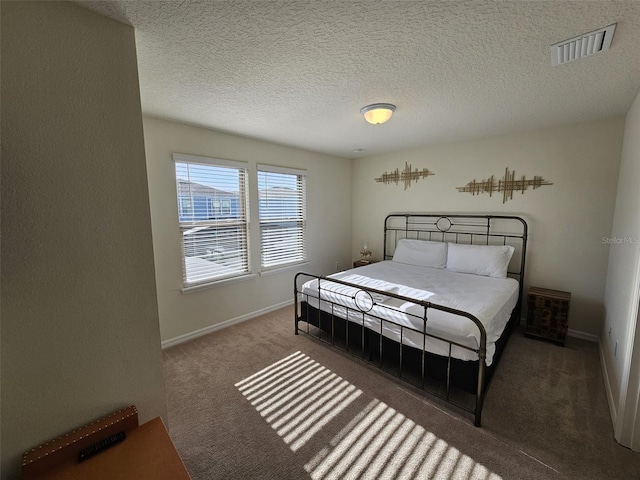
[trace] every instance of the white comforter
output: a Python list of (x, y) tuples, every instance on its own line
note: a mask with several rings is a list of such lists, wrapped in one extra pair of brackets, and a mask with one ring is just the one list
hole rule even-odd
[[(442, 269), (415, 266), (389, 261), (383, 261), (333, 275), (330, 277), (386, 292), (425, 301), (467, 312), (475, 316), (484, 325), (487, 335), (487, 348), (486, 365), (491, 365), (495, 349), (495, 342), (503, 331), (518, 300), (518, 282), (512, 278), (502, 279), (453, 272)], [(375, 331), (380, 333), (380, 317), (388, 321), (383, 322), (383, 335), (396, 341), (400, 341), (400, 325), (423, 331), (424, 308), (416, 304), (400, 300), (385, 294), (373, 295), (373, 300), (366, 294), (358, 293), (359, 289), (323, 280), (321, 284), (321, 309), (331, 312), (333, 302), (333, 313), (345, 319), (348, 314), (349, 320), (360, 323)], [(427, 333), (448, 339), (471, 348), (479, 348), (480, 334), (477, 326), (468, 318), (433, 309), (427, 309)], [(318, 280), (310, 280), (302, 286), (302, 299), (318, 309)], [(419, 349), (423, 348), (423, 337), (421, 333), (405, 329), (402, 335), (402, 343)], [(427, 336), (426, 350), (441, 355), (448, 355), (449, 343)], [(451, 356), (465, 360), (478, 360), (475, 352), (453, 345)]]

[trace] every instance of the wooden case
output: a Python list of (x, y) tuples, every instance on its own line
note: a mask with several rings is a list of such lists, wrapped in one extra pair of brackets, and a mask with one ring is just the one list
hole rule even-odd
[(546, 339), (558, 344), (564, 346), (568, 327), (568, 321), (571, 293), (567, 292), (535, 287), (531, 287), (528, 292), (527, 299), (527, 318), (525, 332), (526, 335)]

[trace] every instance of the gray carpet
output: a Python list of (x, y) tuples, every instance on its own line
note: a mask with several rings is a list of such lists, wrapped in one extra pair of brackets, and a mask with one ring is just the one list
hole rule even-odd
[(471, 416), (420, 393), (344, 354), (303, 335), (293, 335), (293, 308), (289, 307), (165, 350), (164, 355), (169, 431), (193, 479), (356, 479), (408, 478), (467, 479), (640, 479), (640, 455), (618, 445), (614, 440), (596, 344), (570, 338), (565, 348), (513, 333), (486, 396), (482, 429), (473, 426)]

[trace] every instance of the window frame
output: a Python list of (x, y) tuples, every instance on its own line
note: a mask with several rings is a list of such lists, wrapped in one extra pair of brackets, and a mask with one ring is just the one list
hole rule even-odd
[[(251, 267), (250, 212), (249, 191), (250, 185), (249, 174), (250, 168), (247, 162), (175, 153), (173, 155), (174, 177), (176, 189), (176, 203), (178, 210), (178, 229), (180, 236), (181, 276), (182, 292), (186, 293), (221, 284), (233, 282), (254, 276)], [(193, 193), (190, 194), (190, 200), (192, 218), (188, 220), (181, 219), (181, 208), (184, 201), (180, 194), (179, 180), (177, 168), (178, 164), (196, 165), (203, 167), (214, 167), (234, 169), (238, 171), (238, 207), (241, 213), (240, 218), (232, 218), (226, 217), (221, 212), (211, 212), (210, 205), (214, 204), (207, 196), (205, 203), (206, 216), (218, 216), (222, 218), (210, 219), (195, 219), (196, 211)], [(240, 248), (240, 271), (212, 276), (189, 282), (186, 262), (184, 232), (202, 227), (207, 228), (240, 228), (240, 243), (244, 248)], [(231, 200), (217, 198), (218, 203), (228, 202), (229, 208), (229, 217), (231, 213)]]
[[(256, 171), (258, 203), (258, 216), (260, 251), (260, 261), (261, 273), (268, 273), (298, 265), (308, 263), (307, 236), (307, 170), (264, 164), (256, 164)], [(277, 218), (263, 219), (261, 208), (261, 174), (271, 174), (296, 175), (296, 202), (295, 206), (297, 211), (296, 215), (288, 220), (298, 222), (301, 233), (299, 236), (300, 243), (295, 250), (301, 254), (292, 261), (283, 261), (276, 263), (270, 262), (265, 265), (264, 231), (264, 227), (270, 223), (277, 222)], [(281, 223), (283, 218), (280, 219)]]

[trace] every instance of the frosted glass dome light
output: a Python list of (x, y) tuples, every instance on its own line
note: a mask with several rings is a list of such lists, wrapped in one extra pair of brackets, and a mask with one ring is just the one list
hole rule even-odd
[(385, 103), (378, 103), (376, 104), (372, 104), (364, 107), (359, 111), (364, 117), (366, 121), (372, 124), (382, 124), (388, 121), (396, 110), (396, 106), (391, 104)]

